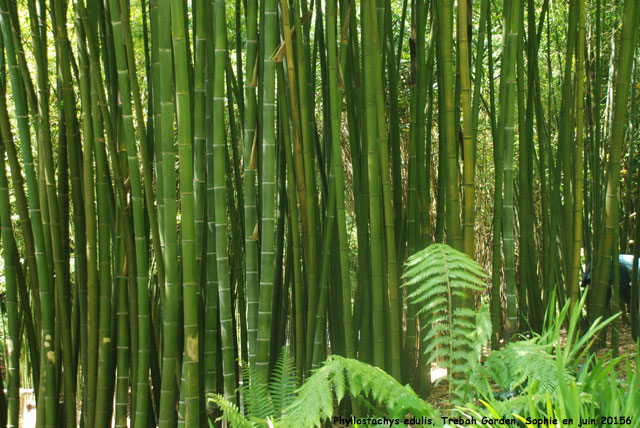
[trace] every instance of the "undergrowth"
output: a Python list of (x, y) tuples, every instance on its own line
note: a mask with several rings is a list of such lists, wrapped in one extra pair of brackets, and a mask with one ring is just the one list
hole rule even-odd
[[(414, 289), (408, 296), (409, 302), (422, 305), (419, 312), (431, 327), (425, 338), (429, 364), (437, 359), (449, 369), (450, 397), (453, 408), (435, 410), (408, 385), (403, 385), (381, 369), (353, 359), (332, 355), (299, 386), (297, 382), (293, 357), (284, 348), (268, 383), (260, 382), (254, 370), (246, 369), (242, 389), (243, 411), (220, 395), (211, 395), (207, 398), (221, 409), (223, 419), (233, 428), (306, 428), (329, 426), (346, 396), (351, 398), (354, 412), (361, 411), (370, 416), (386, 416), (396, 426), (406, 426), (401, 422), (408, 416), (430, 421), (437, 426), (501, 427), (514, 426), (538, 427), (598, 426), (618, 426), (640, 428), (640, 419), (635, 414), (640, 405), (640, 378), (627, 356), (611, 359), (609, 354), (596, 358), (593, 347), (598, 335), (618, 314), (604, 320), (598, 319), (585, 331), (580, 331), (579, 322), (587, 291), (573, 306), (568, 302), (555, 314), (555, 298), (551, 299), (542, 333), (509, 343), (502, 349), (492, 351), (481, 364), (480, 357), (489, 337), (490, 325), (486, 304), (475, 310), (454, 308), (453, 299), (482, 289), (485, 274), (473, 260), (445, 245), (436, 244), (409, 258), (405, 277)], [(626, 380), (616, 379), (615, 367), (624, 364)], [(636, 356), (636, 367), (640, 366), (640, 357)]]

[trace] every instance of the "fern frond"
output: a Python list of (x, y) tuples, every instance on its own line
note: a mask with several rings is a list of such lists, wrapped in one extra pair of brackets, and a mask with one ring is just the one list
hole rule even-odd
[(429, 416), (433, 414), (433, 409), (419, 397), (409, 386), (404, 386), (399, 383), (391, 376), (382, 370), (359, 361), (338, 356), (331, 356), (325, 361), (324, 365), (310, 376), (298, 390), (298, 396), (285, 411), (284, 422), (286, 426), (311, 427), (316, 427), (333, 415), (333, 390), (336, 395), (336, 402), (340, 402), (344, 394), (348, 390), (351, 396), (370, 397), (376, 404), (385, 406), (389, 414), (395, 417), (402, 417), (410, 412), (415, 416)]
[[(428, 365), (437, 359), (441, 366), (448, 368), (448, 377), (455, 390), (464, 385), (464, 390), (468, 389), (468, 381), (462, 382), (458, 379), (468, 379), (469, 372), (478, 365), (482, 347), (489, 337), (486, 333), (486, 318), (478, 319), (479, 314), (488, 314), (488, 310), (477, 313), (469, 308), (453, 307), (453, 300), (460, 298), (467, 298), (485, 287), (484, 279), (488, 276), (478, 264), (465, 254), (443, 244), (434, 244), (411, 256), (405, 265), (405, 286), (412, 286), (407, 298), (409, 302), (420, 306), (417, 313), (424, 318), (429, 328), (424, 337)], [(479, 330), (478, 322), (482, 323)]]
[(274, 367), (268, 388), (273, 408), (273, 412), (270, 416), (281, 417), (284, 409), (292, 402), (295, 397), (295, 392), (298, 386), (295, 370), (295, 363), (293, 357), (284, 346)]
[(536, 343), (535, 339), (509, 343), (504, 349), (492, 352), (485, 362), (484, 366), (493, 381), (501, 388), (507, 390), (512, 390), (523, 388), (536, 382), (539, 389), (554, 395), (560, 382), (567, 382), (570, 377), (570, 373), (562, 367), (562, 378), (558, 379), (558, 366), (555, 358)]
[(324, 365), (314, 372), (303, 384), (297, 391), (297, 398), (285, 409), (284, 423), (288, 426), (318, 427), (324, 420), (330, 418), (333, 414), (333, 398), (330, 381), (332, 373), (335, 369), (328, 359)]
[(222, 412), (222, 416), (217, 420), (226, 420), (232, 428), (255, 428), (257, 427), (241, 414), (235, 404), (227, 400), (221, 394), (210, 394), (207, 398), (218, 406)]
[(275, 409), (267, 388), (263, 383), (258, 381), (258, 375), (255, 367), (249, 366), (243, 362), (244, 367), (243, 374), (243, 384), (240, 389), (245, 403), (245, 412), (247, 416), (262, 419), (275, 415)]
[(350, 391), (352, 395), (356, 392), (372, 397), (378, 403), (386, 406), (390, 414), (398, 415), (401, 408), (411, 412), (415, 415), (429, 415), (432, 411), (431, 407), (418, 397), (416, 393), (408, 386), (404, 386), (399, 383), (391, 376), (379, 368), (370, 366), (356, 360), (343, 358), (335, 355), (333, 358), (342, 363), (346, 370)]

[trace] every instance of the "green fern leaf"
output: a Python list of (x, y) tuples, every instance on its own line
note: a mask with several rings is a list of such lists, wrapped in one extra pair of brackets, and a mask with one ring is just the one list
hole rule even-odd
[[(485, 286), (487, 275), (481, 267), (468, 256), (444, 244), (434, 244), (409, 257), (405, 265), (405, 286), (410, 287), (407, 299), (412, 304), (419, 305), (417, 312), (424, 319), (428, 329), (424, 337), (428, 365), (438, 359), (441, 366), (448, 368), (448, 378), (450, 382), (450, 398), (454, 391), (454, 386), (468, 385), (467, 379), (472, 368), (478, 365), (482, 347), (489, 337), (486, 333), (486, 322), (479, 331), (477, 313), (469, 308), (453, 307), (454, 300), (462, 298), (466, 299), (474, 293), (481, 291)], [(462, 389), (455, 387), (455, 392)]]
[(274, 367), (268, 388), (270, 397), (273, 404), (273, 412), (270, 416), (281, 417), (284, 409), (292, 402), (295, 397), (295, 392), (298, 386), (295, 370), (295, 363), (293, 357), (284, 346)]
[(285, 411), (284, 426), (316, 427), (333, 415), (333, 391), (339, 404), (347, 389), (352, 397), (370, 398), (375, 402), (370, 405), (365, 401), (365, 407), (369, 407), (371, 411), (375, 411), (378, 405), (386, 406), (389, 415), (400, 418), (410, 412), (415, 416), (429, 416), (433, 414), (433, 410), (430, 405), (421, 400), (409, 386), (403, 386), (387, 373), (380, 369), (358, 361), (337, 356), (331, 356), (325, 361), (324, 365), (310, 376), (298, 390), (298, 396)]
[(227, 400), (222, 396), (218, 394), (208, 394), (208, 400), (213, 402), (222, 410), (222, 416), (217, 420), (226, 420), (232, 428), (255, 428), (257, 427), (241, 414), (235, 404)]
[(285, 410), (285, 424), (293, 426), (315, 427), (320, 425), (322, 421), (331, 417), (333, 413), (333, 398), (331, 388), (330, 375), (333, 368), (328, 360), (323, 366), (314, 372), (303, 384), (297, 391), (297, 397)]
[(243, 397), (247, 416), (262, 419), (266, 418), (275, 414), (275, 409), (267, 388), (263, 383), (258, 381), (258, 375), (255, 367), (250, 367), (245, 363), (243, 363), (244, 368), (243, 373), (243, 384), (240, 389)]

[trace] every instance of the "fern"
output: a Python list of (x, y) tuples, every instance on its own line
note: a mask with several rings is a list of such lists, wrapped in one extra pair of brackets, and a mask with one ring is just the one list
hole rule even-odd
[(259, 381), (259, 377), (255, 368), (243, 363), (244, 368), (243, 373), (243, 385), (239, 388), (243, 398), (246, 415), (250, 417), (259, 418), (265, 418), (274, 414), (275, 410), (272, 400), (268, 393), (268, 387)]
[(272, 416), (281, 417), (285, 408), (292, 402), (295, 397), (295, 392), (298, 387), (298, 381), (296, 377), (295, 366), (295, 362), (292, 356), (285, 347), (282, 350), (273, 370), (271, 378), (268, 386), (269, 396), (273, 405), (272, 413), (267, 416)]
[(208, 394), (208, 399), (216, 404), (222, 412), (222, 416), (218, 419), (227, 421), (232, 428), (257, 428), (243, 415), (242, 415), (235, 404), (226, 399), (221, 394)]
[(243, 384), (240, 390), (244, 400), (247, 415), (258, 420), (273, 417), (279, 418), (282, 414), (282, 410), (289, 405), (295, 396), (295, 391), (298, 387), (295, 371), (295, 363), (292, 356), (284, 346), (275, 365), (270, 381), (267, 385), (258, 381), (258, 375), (254, 367), (247, 367), (247, 363), (243, 363), (244, 368), (243, 373)]
[[(403, 386), (383, 370), (358, 361), (337, 356), (332, 356), (304, 382), (301, 387), (295, 390), (295, 377), (291, 368), (292, 360), (289, 354), (283, 352), (277, 364), (266, 394), (274, 413), (269, 415), (264, 414), (268, 407), (264, 398), (257, 397), (257, 391), (263, 391), (251, 380), (256, 379), (255, 372), (249, 370), (249, 379), (241, 389), (248, 411), (248, 415), (242, 415), (234, 404), (217, 394), (208, 396), (210, 400), (217, 404), (223, 414), (220, 419), (228, 421), (232, 428), (256, 428), (263, 427), (286, 428), (310, 428), (319, 426), (335, 414), (335, 406), (348, 394), (353, 397), (359, 397), (370, 401), (372, 410), (384, 405), (390, 417), (402, 419), (409, 413), (416, 417), (431, 417), (434, 413), (432, 407), (426, 403), (408, 386)], [(281, 392), (276, 386), (282, 386)]]
[(558, 377), (556, 359), (542, 347), (536, 343), (536, 338), (510, 343), (503, 349), (494, 351), (490, 354), (485, 363), (485, 372), (501, 389), (514, 391), (523, 389), (535, 380), (540, 390), (555, 394), (560, 381), (567, 382), (571, 375), (565, 368), (561, 368), (562, 378)]
[[(315, 427), (320, 425), (322, 421), (330, 418), (333, 414), (333, 410), (334, 406), (332, 388), (332, 379), (335, 374), (329, 360), (327, 360), (324, 365), (305, 381), (298, 391), (298, 398), (286, 409), (285, 426)], [(344, 395), (344, 379), (343, 375), (339, 374), (337, 384), (341, 386), (337, 388), (338, 403)]]
[(468, 388), (469, 373), (478, 365), (482, 347), (487, 341), (490, 328), (488, 313), (485, 307), (476, 312), (469, 308), (454, 308), (454, 299), (468, 299), (471, 294), (484, 290), (487, 275), (479, 265), (468, 256), (444, 244), (434, 244), (408, 258), (404, 276), (407, 280), (405, 285), (411, 290), (408, 295), (409, 302), (421, 306), (417, 313), (425, 319), (429, 327), (423, 339), (428, 364), (437, 361), (448, 370), (449, 390), (449, 397), (465, 398)]
[(373, 404), (385, 406), (390, 417), (402, 419), (409, 413), (417, 417), (427, 417), (433, 415), (433, 410), (431, 406), (423, 401), (408, 385), (404, 386), (399, 383), (391, 376), (379, 368), (358, 361), (337, 356), (330, 356), (321, 368), (308, 378), (298, 391), (298, 396), (289, 408), (285, 410), (286, 416), (285, 420), (286, 426), (309, 427), (316, 427), (333, 415), (334, 393), (338, 404), (348, 391), (351, 396), (372, 399)]
[[(591, 344), (599, 333), (614, 317), (604, 320), (597, 320), (584, 332), (579, 327), (580, 309), (584, 304), (586, 293), (583, 294), (579, 302), (575, 302), (572, 309), (570, 300), (555, 315), (555, 297), (552, 295), (547, 315), (547, 321), (541, 334), (533, 333), (533, 337), (522, 341), (509, 343), (504, 349), (492, 351), (482, 367), (474, 373), (473, 383), (480, 394), (495, 408), (501, 412), (533, 415), (537, 407), (544, 407), (548, 397), (558, 397), (567, 392), (568, 385), (575, 385), (574, 371), (578, 385), (598, 384), (589, 373), (604, 373), (602, 366), (593, 356), (588, 354)], [(578, 400), (584, 404), (592, 403), (593, 399), (589, 393), (583, 392)], [(562, 327), (566, 327), (566, 333), (561, 332)], [(498, 387), (499, 391), (493, 392), (494, 386)], [(561, 335), (565, 339), (562, 347)]]

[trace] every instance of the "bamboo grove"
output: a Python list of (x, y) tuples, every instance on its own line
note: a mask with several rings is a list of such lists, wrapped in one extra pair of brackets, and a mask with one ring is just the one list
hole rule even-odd
[[(582, 265), (594, 261), (589, 317), (603, 316), (612, 261), (620, 251), (640, 253), (636, 211), (640, 208), (640, 125), (639, 2), (520, 0), (489, 1), (409, 0), (235, 0), (0, 0), (0, 133), (0, 217), (5, 295), (5, 340), (8, 426), (18, 426), (19, 387), (32, 385), (37, 398), (37, 427), (201, 427), (217, 413), (204, 397), (214, 391), (237, 403), (237, 387), (249, 367), (265, 383), (283, 345), (295, 356), (297, 378), (306, 378), (331, 352), (374, 364), (428, 397), (431, 380), (419, 339), (428, 328), (407, 303), (402, 270), (406, 258), (433, 242), (444, 242), (478, 260), (493, 274), (486, 294), (491, 300), (494, 348), (517, 332), (541, 329), (546, 305), (555, 291), (561, 301), (578, 298)], [(477, 295), (456, 299), (453, 304), (469, 308)], [(638, 315), (632, 304), (632, 332), (638, 337)]]

